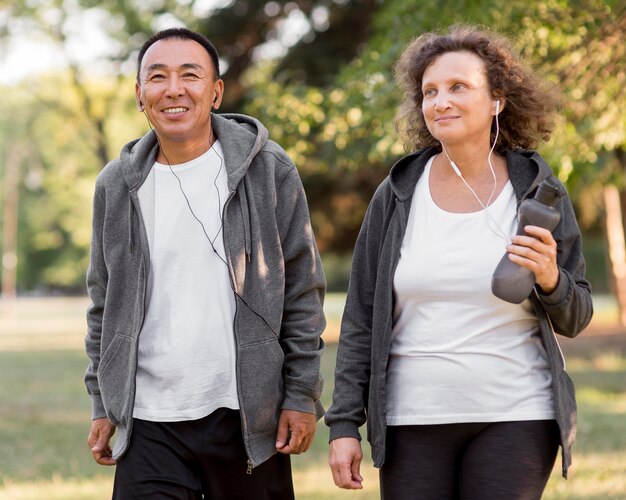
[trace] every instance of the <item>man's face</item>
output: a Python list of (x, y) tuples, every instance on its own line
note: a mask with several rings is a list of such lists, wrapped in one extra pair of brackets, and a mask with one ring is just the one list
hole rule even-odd
[(140, 70), (140, 80), (136, 87), (137, 102), (142, 107), (166, 149), (179, 147), (202, 149), (203, 144), (208, 144), (211, 134), (211, 120), (210, 115), (212, 107), (218, 108), (222, 98), (223, 88), (222, 79), (215, 80), (215, 71), (209, 55), (200, 44), (192, 40), (171, 38), (157, 41), (149, 47), (144, 56)]

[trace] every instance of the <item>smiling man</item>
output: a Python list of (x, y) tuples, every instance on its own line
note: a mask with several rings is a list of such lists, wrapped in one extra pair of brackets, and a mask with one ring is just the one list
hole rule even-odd
[(242, 115), (216, 115), (224, 94), (217, 51), (208, 39), (187, 29), (171, 29), (155, 34), (139, 51), (136, 94), (138, 110), (145, 114), (151, 129), (145, 136), (126, 145), (118, 158), (106, 166), (96, 180), (90, 264), (86, 281), (91, 300), (86, 347), (90, 362), (84, 379), (93, 404), (93, 419), (88, 440), (94, 459), (101, 465), (117, 465), (113, 498), (293, 499), (290, 456), (308, 450), (323, 409), (319, 401), (322, 385), (319, 369), (325, 320), (322, 309), (325, 280), (310, 223), (305, 195), (295, 166), (280, 147), (268, 139), (267, 130), (257, 119)]

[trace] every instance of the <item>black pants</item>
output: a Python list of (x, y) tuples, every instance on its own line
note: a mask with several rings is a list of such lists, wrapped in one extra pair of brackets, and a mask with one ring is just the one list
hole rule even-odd
[(381, 498), (385, 500), (527, 500), (540, 499), (554, 464), (559, 444), (558, 426), (554, 420), (405, 426), (388, 426), (385, 462), (380, 472)]
[(177, 422), (151, 422), (134, 419), (129, 449), (117, 463), (113, 496), (115, 500), (147, 499), (154, 500), (168, 499), (251, 500), (294, 500), (290, 460), (288, 455), (277, 454), (248, 473), (248, 458), (243, 444), (239, 411), (221, 408), (200, 420)]

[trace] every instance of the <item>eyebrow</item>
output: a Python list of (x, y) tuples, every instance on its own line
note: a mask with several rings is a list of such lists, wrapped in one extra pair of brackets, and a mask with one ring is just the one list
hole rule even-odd
[[(463, 76), (453, 75), (451, 77), (444, 79), (443, 83), (448, 85), (454, 83), (458, 83), (458, 82), (466, 84), (475, 85), (469, 81), (471, 79)], [(430, 80), (422, 80), (422, 88), (427, 86), (435, 84)]]
[[(155, 63), (146, 68), (147, 73), (148, 72), (166, 69), (168, 66), (164, 64), (160, 63)], [(184, 69), (192, 69), (201, 70), (205, 69), (200, 65), (195, 63), (183, 63), (178, 67)]]

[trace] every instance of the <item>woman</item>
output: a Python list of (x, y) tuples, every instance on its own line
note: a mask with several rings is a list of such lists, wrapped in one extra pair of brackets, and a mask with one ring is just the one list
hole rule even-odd
[[(574, 392), (554, 332), (573, 338), (590, 322), (592, 305), (581, 248), (581, 236), (570, 201), (565, 193), (556, 204), (562, 219), (554, 231), (526, 225), (526, 235), (515, 236), (517, 204), (535, 193), (539, 183), (547, 178), (564, 190), (540, 155), (529, 149), (550, 135), (554, 99), (515, 55), (507, 40), (475, 28), (454, 26), (447, 35), (425, 34), (411, 43), (396, 65), (396, 78), (405, 94), (397, 120), (412, 153), (398, 161), (373, 196), (356, 244), (350, 285), (341, 328), (333, 403), (325, 418), (330, 428), (330, 464), (335, 484), (346, 489), (362, 488), (360, 426), (366, 421), (375, 466), (380, 468), (381, 495), (386, 499), (540, 499), (561, 445), (564, 477), (570, 464), (576, 424)], [(511, 260), (534, 273), (536, 283), (532, 294), (521, 304), (509, 304), (491, 294), (491, 275), (506, 250)]]

